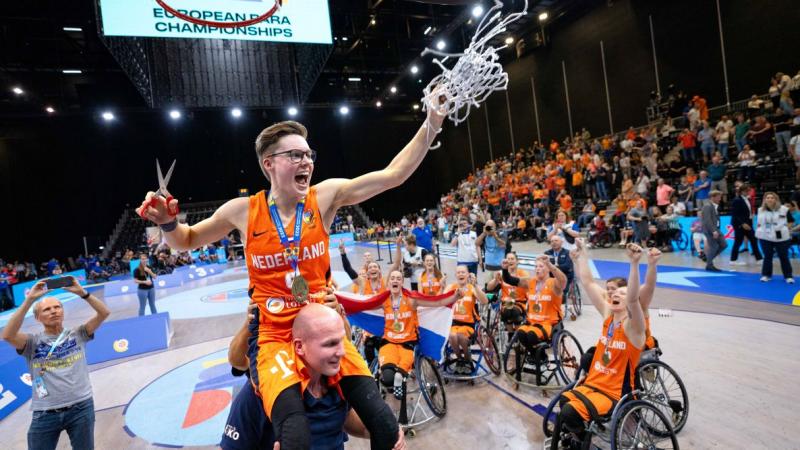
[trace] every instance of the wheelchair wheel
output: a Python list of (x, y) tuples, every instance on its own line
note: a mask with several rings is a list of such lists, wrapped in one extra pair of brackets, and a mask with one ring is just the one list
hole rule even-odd
[(570, 316), (571, 320), (576, 320), (577, 316), (581, 316), (582, 306), (582, 302), (579, 285), (577, 285), (577, 281), (573, 281), (570, 287), (568, 294), (569, 308), (571, 308), (572, 312)]
[(595, 245), (600, 248), (608, 248), (612, 246), (613, 245), (613, 241), (611, 236), (610, 233), (606, 232), (601, 235), (597, 238), (596, 243)]
[(444, 381), (437, 367), (437, 364), (431, 359), (427, 357), (419, 357), (416, 362), (416, 373), (420, 391), (425, 401), (435, 416), (441, 418), (446, 414), (447, 410), (446, 396), (444, 389)]
[(506, 350), (503, 357), (503, 369), (507, 375), (511, 376), (514, 380), (519, 381), (524, 363), (523, 357), (525, 352), (518, 343), (519, 339), (518, 333), (516, 331), (506, 345)]
[(556, 418), (558, 414), (556, 407), (563, 392), (563, 391), (552, 398), (546, 410), (542, 420), (542, 430), (545, 436), (548, 438), (552, 437), (555, 432), (555, 426)]
[(673, 242), (678, 249), (682, 251), (686, 249), (689, 245), (689, 236), (683, 231), (678, 232), (673, 240)]
[(688, 393), (683, 382), (676, 372), (668, 365), (661, 361), (656, 360), (640, 364), (637, 368), (637, 375), (635, 379), (636, 388), (642, 391), (641, 398), (651, 403), (663, 413), (670, 420), (675, 433), (679, 433), (687, 422), (689, 410), (689, 402)]
[(619, 411), (615, 412), (611, 427), (611, 448), (619, 450), (649, 449), (670, 450), (679, 450), (678, 441), (669, 419), (658, 409), (646, 401), (642, 400), (633, 400), (621, 406)]
[(477, 338), (477, 342), (480, 348), (486, 364), (494, 375), (499, 375), (501, 371), (501, 357), (496, 345), (494, 339), (483, 327), (479, 327)]
[(569, 331), (563, 330), (554, 337), (553, 348), (554, 358), (560, 375), (564, 384), (569, 384), (576, 380), (576, 376), (580, 369), (580, 364), (583, 351), (579, 341)]

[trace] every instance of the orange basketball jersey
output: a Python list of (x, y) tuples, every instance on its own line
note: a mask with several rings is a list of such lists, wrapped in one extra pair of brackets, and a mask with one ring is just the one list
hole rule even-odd
[(536, 324), (545, 324), (556, 325), (561, 319), (562, 296), (561, 290), (555, 288), (555, 279), (551, 277), (546, 280), (540, 292), (537, 297), (536, 290), (536, 283), (534, 279), (529, 279), (529, 289), (527, 294), (526, 313), (527, 323), (531, 325)]
[[(266, 192), (262, 191), (250, 197), (247, 237), (245, 251), (245, 258), (249, 275), (249, 295), (259, 307), (261, 324), (260, 331), (277, 340), (288, 342), (291, 337), (291, 329), (293, 321), (302, 306), (294, 298), (291, 293), (292, 281), (295, 275), (270, 215)], [(298, 257), (298, 273), (302, 275), (308, 283), (310, 295), (309, 301), (321, 302), (325, 291), (326, 281), (326, 273), (330, 266), (328, 249), (329, 243), (329, 236), (320, 213), (316, 196), (316, 188), (312, 187), (307, 195), (302, 216), (303, 222), (299, 247), (294, 236), (295, 217), (288, 223), (283, 223), (286, 234), (297, 249)]]
[[(475, 307), (476, 299), (473, 286), (471, 285), (467, 285), (467, 291), (463, 297), (459, 298), (453, 307), (453, 322), (474, 323), (476, 315), (477, 315)], [(458, 289), (458, 284), (454, 283), (447, 287), (446, 292), (454, 291)]]
[(437, 278), (434, 276), (428, 276), (427, 271), (423, 271), (420, 275), (419, 280), (419, 286), (423, 294), (428, 295), (438, 295), (442, 293), (441, 288), (442, 288), (441, 279)]
[[(602, 334), (598, 342), (585, 383), (586, 385), (603, 392), (618, 401), (621, 397), (623, 390), (628, 391), (634, 388), (635, 369), (638, 363), (642, 349), (636, 348), (626, 336), (622, 323), (616, 324), (610, 339), (608, 339), (608, 330), (612, 323), (613, 315), (604, 321)], [(630, 386), (623, 386), (626, 380)]]
[[(518, 305), (523, 308), (524, 308), (526, 301), (526, 296), (527, 292), (525, 288), (519, 287), (515, 287), (504, 282), (501, 282), (501, 299), (505, 302), (513, 300)], [(518, 268), (515, 273), (511, 273), (512, 276), (520, 279), (529, 278), (530, 274), (526, 271)]]
[(380, 281), (380, 286), (378, 290), (374, 292), (371, 282), (365, 279), (363, 288), (359, 289), (357, 282), (352, 285), (352, 289), (353, 293), (356, 293), (364, 295), (374, 295), (382, 292), (386, 290), (385, 283), (384, 279), (381, 276)]
[(383, 304), (384, 319), (385, 317), (384, 339), (393, 343), (402, 343), (418, 340), (417, 330), (418, 322), (416, 309), (413, 307), (410, 299), (403, 295), (398, 308), (395, 312), (393, 308), (392, 295)]

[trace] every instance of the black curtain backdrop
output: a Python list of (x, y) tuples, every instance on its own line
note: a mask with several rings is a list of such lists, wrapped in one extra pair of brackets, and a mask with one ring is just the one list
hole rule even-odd
[[(232, 198), (243, 186), (253, 192), (267, 186), (255, 158), (253, 142), (260, 129), (285, 117), (282, 111), (248, 111), (238, 122), (225, 111), (199, 111), (173, 125), (164, 111), (120, 112), (114, 124), (103, 124), (96, 112), (88, 112), (4, 120), (0, 125), (0, 182), (4, 203), (0, 258), (40, 260), (55, 255), (63, 258), (83, 252), (82, 236), (88, 236), (91, 252), (104, 243), (124, 208), (137, 206), (145, 192), (156, 187), (154, 161), (157, 156), (165, 166), (178, 159), (170, 191), (184, 202)], [(494, 93), (481, 108), (473, 110), (469, 118), (475, 166), (484, 166), (491, 153), (495, 158), (512, 152), (508, 113), (510, 108), (515, 148), (527, 147), (537, 138), (530, 78), (534, 78), (542, 141), (562, 139), (569, 133), (562, 61), (566, 70), (574, 132), (586, 127), (595, 137), (610, 131), (599, 43), (604, 42), (614, 131), (644, 124), (649, 92), (656, 89), (649, 20), (652, 16), (661, 90), (672, 84), (690, 94), (702, 94), (712, 107), (726, 102), (715, 0), (677, 1), (616, 0), (611, 7), (606, 1), (591, 0), (546, 28), (548, 43), (517, 60), (510, 48), (508, 103), (504, 92)], [(770, 77), (779, 71), (795, 74), (800, 67), (794, 31), (800, 21), (800, 9), (793, 0), (720, 0), (731, 98), (733, 102), (767, 90)], [(415, 133), (424, 118), (421, 114), (355, 108), (345, 119), (332, 110), (305, 111), (298, 119), (310, 128), (310, 145), (319, 151), (313, 182), (330, 177), (350, 177), (384, 167)], [(442, 148), (431, 152), (417, 172), (403, 185), (363, 204), (372, 217), (397, 219), (404, 214), (432, 206), (472, 170), (466, 122), (455, 127), (450, 124), (440, 136)]]

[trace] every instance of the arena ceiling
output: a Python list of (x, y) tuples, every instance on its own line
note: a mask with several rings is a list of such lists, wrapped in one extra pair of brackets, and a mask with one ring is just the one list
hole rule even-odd
[[(8, 3), (0, 14), (0, 83), (0, 116), (18, 117), (43, 114), (45, 106), (51, 106), (60, 114), (74, 114), (111, 106), (121, 109), (146, 109), (154, 104), (146, 100), (130, 75), (113, 55), (99, 34), (94, 1), (65, 2), (54, 0), (32, 0)], [(471, 12), (476, 3), (456, 0), (413, 1), (409, 0), (329, 0), (332, 30), (335, 41), (316, 78), (312, 80), (303, 107), (327, 107), (344, 102), (353, 105), (370, 105), (381, 99), (386, 106), (409, 107), (416, 100), (422, 87), (436, 72), (428, 57), (424, 62), (418, 55), (427, 46), (434, 46), (439, 39), (447, 41), (447, 51), (460, 50), (472, 34), (476, 21)], [(579, 4), (579, 0), (559, 1), (531, 1), (528, 15), (508, 30), (508, 35), (516, 38), (534, 35), (540, 27), (538, 15), (547, 10), (550, 24)], [(505, 10), (522, 8), (523, 0), (505, 0)], [(416, 63), (422, 69), (417, 75), (411, 74), (409, 68)], [(507, 59), (516, 57), (514, 48), (506, 50)], [(389, 86), (398, 86), (397, 95), (390, 95)], [(19, 86), (24, 94), (14, 93), (12, 89)], [(490, 2), (482, 1), (483, 8), (489, 8)]]

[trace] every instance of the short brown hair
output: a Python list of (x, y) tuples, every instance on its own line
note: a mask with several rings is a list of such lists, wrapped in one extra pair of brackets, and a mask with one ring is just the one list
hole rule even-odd
[(307, 139), (307, 130), (305, 126), (295, 121), (284, 121), (273, 124), (261, 131), (255, 141), (255, 148), (258, 159), (259, 166), (269, 181), (269, 176), (266, 172), (262, 163), (264, 154), (283, 137), (289, 135), (298, 135)]

